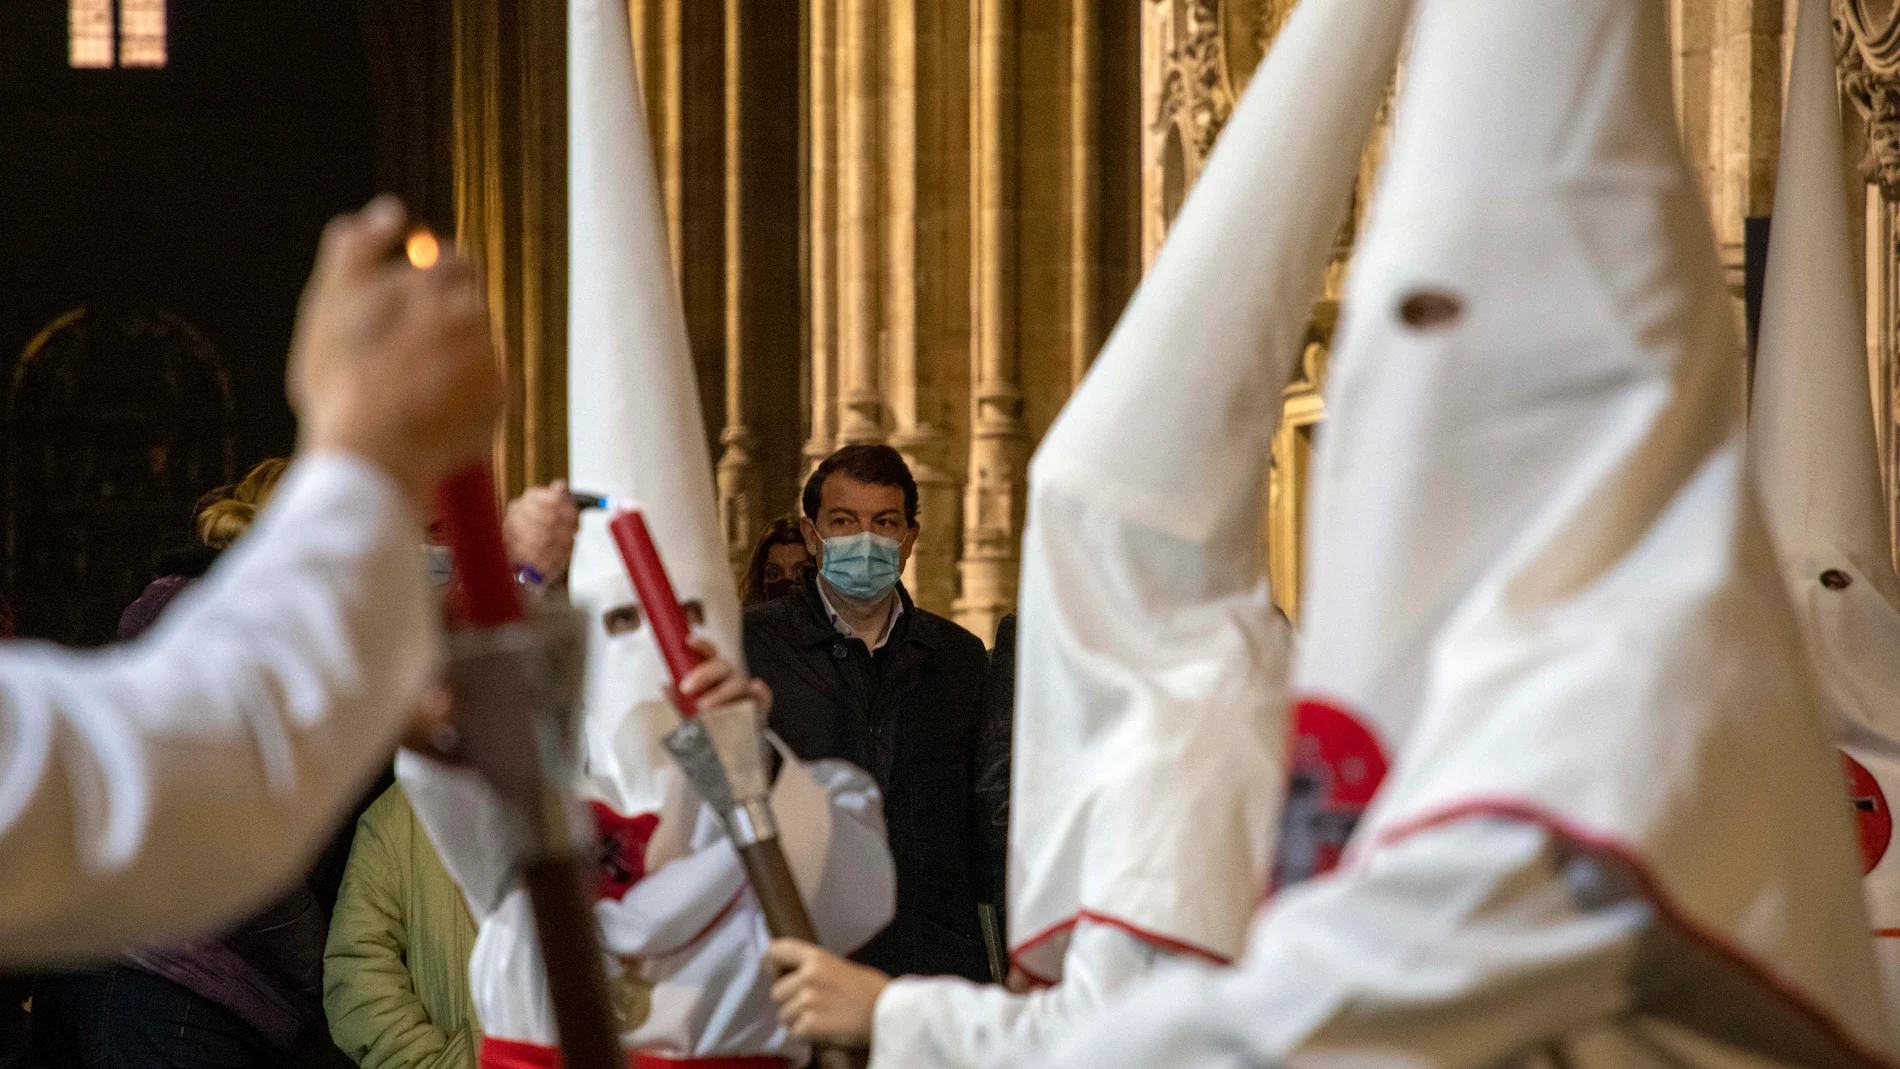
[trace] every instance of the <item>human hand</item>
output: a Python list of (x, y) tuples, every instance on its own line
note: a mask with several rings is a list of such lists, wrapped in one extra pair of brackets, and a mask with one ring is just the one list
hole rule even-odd
[(423, 503), (442, 477), (481, 455), (487, 449), (504, 394), (483, 298), (468, 262), (445, 248), (435, 266), (421, 271), (394, 256), (409, 230), (406, 212), (393, 197), (379, 197), (360, 212), (336, 217), (324, 231), (314, 270), (301, 298), (288, 366), (289, 397), (300, 423), (300, 452), (335, 450), (353, 454), (380, 466)]
[(532, 568), (548, 581), (554, 581), (567, 572), (579, 526), (580, 512), (569, 500), (566, 480), (558, 480), (546, 486), (529, 489), (508, 504), (504, 520), (503, 531), (511, 562)]
[(891, 978), (876, 969), (852, 963), (814, 945), (795, 939), (773, 939), (768, 949), (768, 962), (781, 973), (770, 993), (779, 1006), (778, 1020), (797, 1038), (822, 1045), (862, 1048), (870, 1046), (877, 1000)]
[(714, 708), (747, 698), (755, 702), (761, 724), (771, 709), (772, 697), (770, 689), (763, 681), (742, 676), (732, 662), (720, 656), (712, 643), (702, 638), (693, 638), (688, 646), (705, 658), (682, 679), (677, 690), (701, 707)]

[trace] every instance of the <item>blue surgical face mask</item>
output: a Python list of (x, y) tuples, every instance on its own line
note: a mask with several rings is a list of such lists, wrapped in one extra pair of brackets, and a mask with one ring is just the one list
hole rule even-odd
[(824, 539), (820, 575), (835, 589), (846, 596), (862, 601), (873, 601), (881, 598), (895, 586), (899, 578), (901, 545), (898, 541), (870, 532), (862, 532), (855, 535)]

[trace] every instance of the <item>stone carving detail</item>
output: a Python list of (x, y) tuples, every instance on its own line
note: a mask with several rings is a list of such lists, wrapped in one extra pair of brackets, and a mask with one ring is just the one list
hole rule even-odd
[(1164, 61), (1160, 97), (1153, 125), (1162, 134), (1170, 127), (1178, 128), (1193, 154), (1192, 169), (1195, 173), (1205, 161), (1233, 108), (1234, 99), (1223, 68), (1219, 0), (1159, 0), (1174, 5), (1177, 34)]
[(1295, 0), (1159, 0), (1173, 9), (1175, 33), (1164, 62), (1160, 98), (1155, 117), (1155, 129), (1164, 133), (1170, 127), (1180, 128), (1184, 141), (1193, 149), (1195, 171), (1204, 163), (1253, 72), (1294, 7)]
[(1843, 89), (1867, 121), (1866, 149), (1860, 166), (1864, 178), (1879, 187), (1889, 201), (1900, 201), (1900, 8), (1858, 0), (1838, 0), (1835, 11), (1837, 53)]
[(1900, 204), (1900, 8), (1890, 0), (1834, 0), (1834, 25), (1841, 87), (1865, 120), (1864, 148), (1860, 168), (1863, 179), (1877, 188), (1883, 205), (1873, 226), (1879, 244), (1887, 250), (1885, 257), (1868, 264), (1866, 299), (1878, 326), (1874, 340), (1880, 386), (1876, 393), (1883, 454), (1882, 468), (1893, 530), (1900, 530), (1900, 429), (1894, 422), (1900, 411), (1900, 294), (1895, 271), (1900, 268), (1900, 242), (1896, 242), (1896, 204)]

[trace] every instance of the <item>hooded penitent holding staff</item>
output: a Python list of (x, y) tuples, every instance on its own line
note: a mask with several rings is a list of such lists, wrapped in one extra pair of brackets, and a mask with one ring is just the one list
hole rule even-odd
[[(708, 1058), (759, 1069), (802, 1063), (807, 1048), (779, 1026), (769, 994), (765, 924), (720, 817), (693, 791), (660, 742), (680, 718), (667, 696), (668, 672), (601, 512), (584, 517), (570, 574), (572, 601), (586, 617), (587, 666), (583, 694), (584, 793), (594, 821), (601, 885), (596, 909), (631, 1065), (691, 1065)], [(711, 466), (633, 66), (626, 4), (612, 0), (572, 0), (569, 11), (570, 281), (570, 470), (574, 484), (639, 507), (679, 596), (710, 646), (733, 664), (740, 655), (739, 604), (716, 519)], [(511, 819), (471, 775), (406, 753), (397, 768), (415, 808), (481, 924), (470, 966), (471, 991), (484, 1031), (483, 1066), (513, 1068), (556, 1065), (554, 1021), (528, 903), (515, 875)], [(881, 801), (868, 775), (840, 763), (804, 764), (785, 755), (771, 796), (784, 849), (823, 943), (845, 953), (889, 922), (895, 879), (883, 837)]]
[[(1228, 963), (1239, 954), (1273, 854), (1284, 747), (1289, 627), (1273, 607), (1258, 552), (1271, 443), (1369, 132), (1391, 79), (1410, 0), (1303, 0), (1252, 81), (1163, 250), (1101, 354), (1034, 457), (1021, 582), (1009, 882), (1015, 991), (946, 978), (899, 978), (877, 993), (869, 1034), (817, 1032), (822, 1038), (870, 1043), (873, 1069), (967, 1069), (1058, 1039), (1115, 992), (1172, 958)], [(828, 1013), (825, 975), (806, 976), (802, 962), (783, 987), (794, 1024), (863, 1019), (863, 1013)]]
[(1791, 599), (1827, 704), (1838, 729), (1865, 875), (1863, 885), (1888, 996), (1890, 1021), (1900, 1015), (1900, 852), (1891, 851), (1893, 820), (1889, 802), (1900, 785), (1900, 584), (1892, 568), (1875, 437), (1853, 242), (1860, 237), (1847, 211), (1843, 142), (1829, 5), (1823, 0), (1801, 0), (1794, 45), (1753, 396), (1750, 456)]
[[(1255, 923), (1245, 960), (1231, 970), (1178, 970), (1130, 990), (1058, 1048), (1020, 1063), (1076, 1069), (1324, 1064), (1448, 1066), (1879, 1066), (1888, 1043), (1830, 727), (1814, 693), (1743, 461), (1741, 358), (1705, 212), (1673, 127), (1664, 0), (1420, 0), (1398, 114), (1372, 223), (1354, 262), (1315, 477), (1288, 817), (1326, 831), (1370, 795), (1336, 867), (1282, 852), (1281, 887)], [(1294, 827), (1282, 842), (1312, 841), (1319, 832)]]

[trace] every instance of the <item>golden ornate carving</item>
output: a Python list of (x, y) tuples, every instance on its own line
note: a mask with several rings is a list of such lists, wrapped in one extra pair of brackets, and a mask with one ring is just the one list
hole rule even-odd
[(1294, 0), (1219, 0), (1222, 64), (1230, 95), (1237, 100), (1294, 7)]
[(1176, 130), (1191, 155), (1189, 181), (1197, 175), (1232, 110), (1234, 98), (1222, 60), (1220, 0), (1167, 0), (1172, 6), (1174, 30), (1163, 69), (1159, 102), (1153, 125), (1159, 131)]

